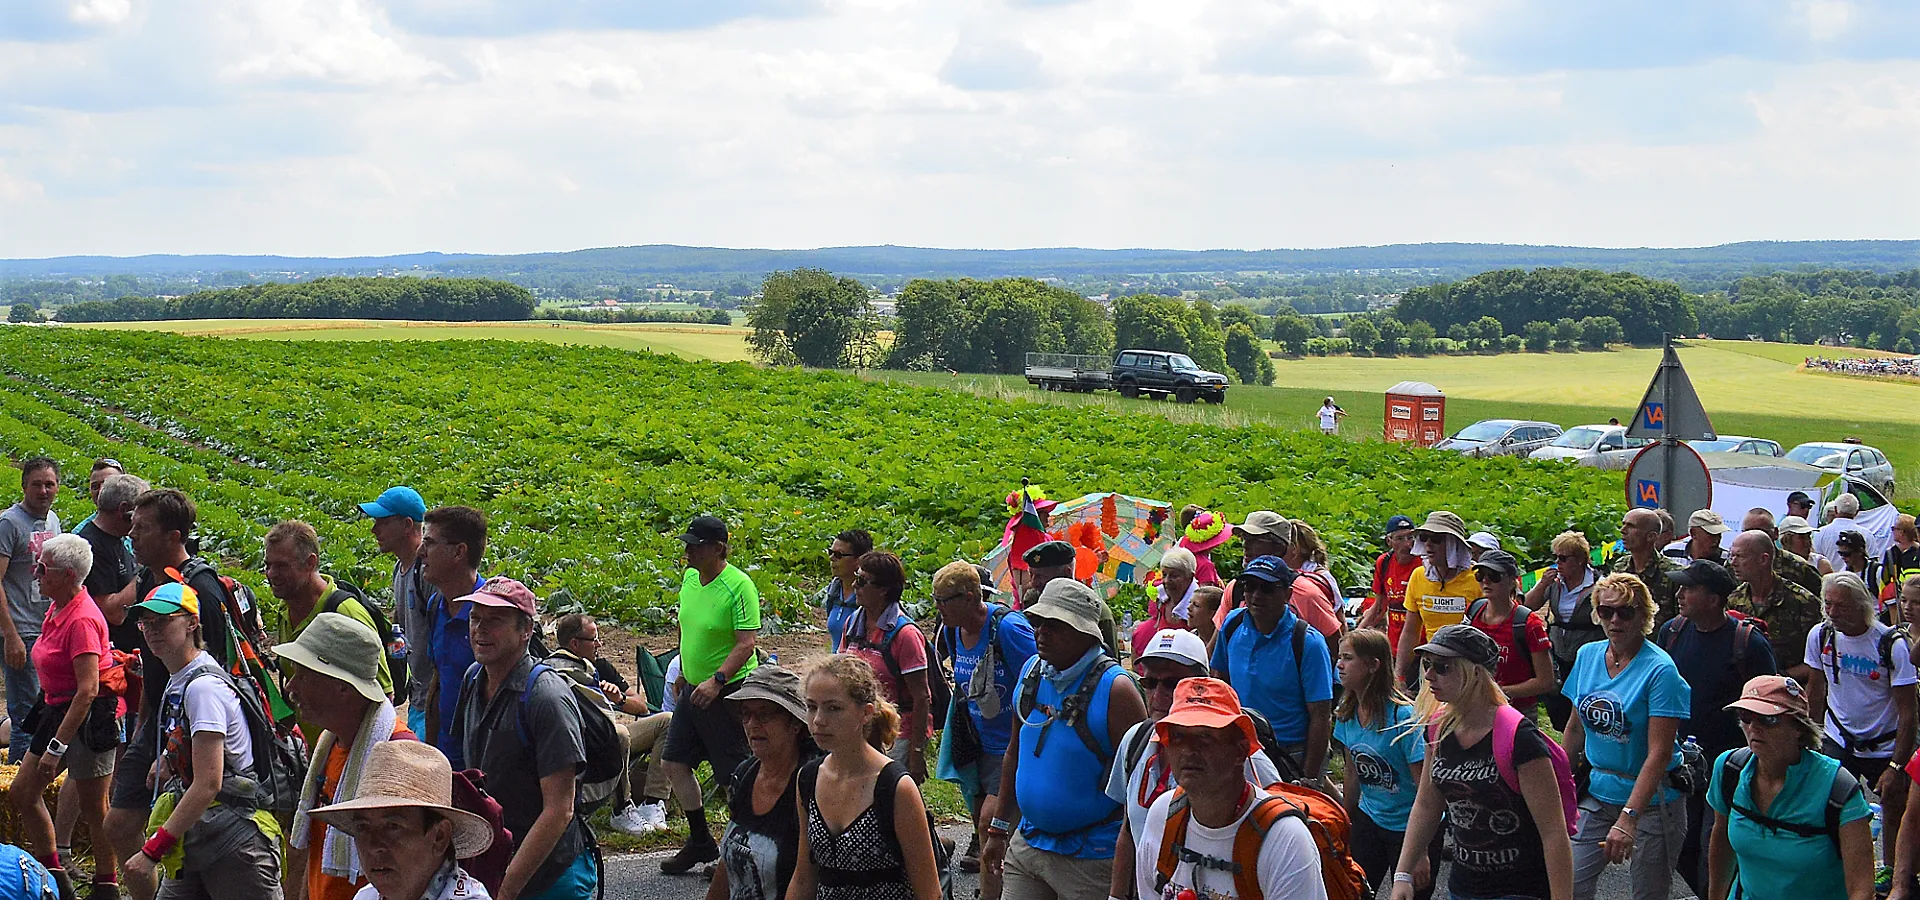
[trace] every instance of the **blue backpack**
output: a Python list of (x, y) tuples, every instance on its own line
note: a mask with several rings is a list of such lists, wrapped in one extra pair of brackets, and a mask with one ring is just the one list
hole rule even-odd
[(58, 893), (51, 875), (38, 861), (19, 847), (9, 844), (0, 844), (0, 900), (55, 900)]

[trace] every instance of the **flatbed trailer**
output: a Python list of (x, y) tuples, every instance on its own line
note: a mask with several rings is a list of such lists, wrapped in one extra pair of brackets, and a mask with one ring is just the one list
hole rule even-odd
[(1030, 352), (1026, 354), (1025, 377), (1029, 383), (1049, 391), (1084, 393), (1110, 389), (1112, 385), (1111, 376), (1112, 358), (1102, 355), (1096, 355)]

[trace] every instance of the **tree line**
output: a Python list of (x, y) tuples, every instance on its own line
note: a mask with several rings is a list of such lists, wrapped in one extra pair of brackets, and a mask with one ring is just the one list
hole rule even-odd
[(518, 285), (488, 279), (330, 277), (295, 283), (272, 283), (195, 292), (178, 298), (132, 297), (69, 304), (60, 308), (55, 318), (64, 322), (144, 321), (223, 318), (349, 318), (438, 321), (516, 321), (529, 319), (537, 303), (529, 291)]
[(595, 323), (658, 323), (703, 324), (728, 326), (732, 324), (732, 314), (725, 310), (665, 310), (629, 306), (625, 307), (584, 307), (566, 308), (544, 307), (535, 310), (532, 314), (534, 320), (558, 320)]

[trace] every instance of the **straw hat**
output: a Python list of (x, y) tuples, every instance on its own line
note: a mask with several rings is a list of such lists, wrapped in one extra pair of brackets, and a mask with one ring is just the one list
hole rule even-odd
[(452, 770), (448, 760), (436, 747), (416, 741), (397, 740), (378, 743), (372, 748), (355, 799), (311, 810), (311, 816), (352, 835), (354, 812), (410, 807), (430, 810), (446, 818), (454, 824), (453, 847), (456, 858), (469, 858), (485, 852), (493, 841), (493, 828), (481, 816), (452, 807)]

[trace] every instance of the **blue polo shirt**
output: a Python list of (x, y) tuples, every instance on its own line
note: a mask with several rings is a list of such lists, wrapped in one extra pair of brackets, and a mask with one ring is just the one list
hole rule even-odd
[[(437, 588), (426, 601), (431, 653), (438, 676), (438, 695), (434, 698), (438, 712), (438, 732), (429, 739), (446, 755), (456, 771), (465, 768), (463, 740), (454, 722), (462, 681), (467, 671), (475, 661), (469, 637), (469, 604), (454, 612), (448, 609), (448, 600)], [(476, 575), (475, 592), (485, 583), (485, 579)]]
[[(1307, 741), (1307, 703), (1332, 700), (1333, 671), (1325, 640), (1309, 626), (1302, 642), (1303, 656), (1296, 664), (1292, 635), (1298, 616), (1288, 607), (1271, 633), (1260, 634), (1248, 608), (1242, 607), (1229, 614), (1221, 627), (1221, 635), (1233, 631), (1231, 640), (1216, 640), (1209, 667), (1224, 674), (1244, 705), (1267, 716), (1277, 741), (1285, 745)], [(1247, 619), (1236, 627), (1236, 618)]]

